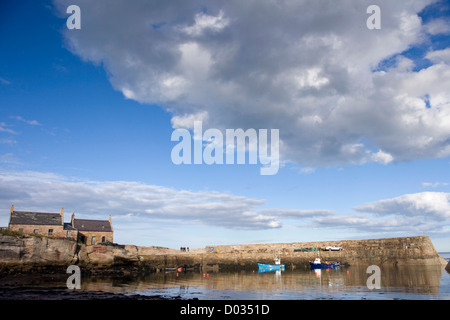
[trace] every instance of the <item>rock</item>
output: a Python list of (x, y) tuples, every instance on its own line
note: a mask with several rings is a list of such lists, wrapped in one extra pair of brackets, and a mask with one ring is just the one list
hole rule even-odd
[(68, 266), (73, 264), (77, 264), (81, 266), (118, 266), (134, 264), (139, 262), (138, 250), (136, 246), (128, 245), (124, 246), (115, 244), (89, 246), (78, 244), (74, 241), (69, 239), (60, 239), (20, 234), (16, 235), (4, 234), (0, 233), (0, 267), (15, 268), (13, 267), (21, 268), (25, 266)]
[(446, 271), (450, 273), (450, 260), (447, 264), (446, 268), (445, 269)]
[(21, 265), (25, 264), (42, 265), (70, 265), (76, 261), (76, 242), (74, 241), (62, 239), (57, 239), (27, 235), (16, 236), (0, 234), (0, 260), (2, 265), (12, 265), (17, 264)]
[(1, 263), (16, 262), (20, 261), (23, 255), (24, 247), (23, 240), (16, 237), (6, 236), (0, 235), (0, 259)]
[(114, 265), (133, 264), (139, 262), (136, 246), (125, 246), (114, 244), (108, 245), (102, 245), (82, 246), (78, 254), (79, 260), (81, 265), (102, 265), (100, 266)]

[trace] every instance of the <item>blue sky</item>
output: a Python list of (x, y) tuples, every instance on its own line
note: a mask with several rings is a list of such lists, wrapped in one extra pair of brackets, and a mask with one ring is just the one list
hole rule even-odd
[[(251, 1), (245, 7), (238, 1), (227, 4), (197, 1), (169, 5), (158, 2), (108, 2), (62, 1), (10, 1), (0, 5), (0, 27), (2, 38), (0, 57), (0, 214), (0, 225), (7, 225), (10, 204), (18, 209), (57, 212), (62, 207), (80, 217), (102, 219), (112, 216), (116, 242), (143, 245), (202, 247), (217, 244), (283, 242), (372, 238), (428, 234), (439, 251), (450, 251), (450, 158), (450, 96), (447, 89), (450, 84), (450, 10), (446, 1), (412, 1), (407, 4), (378, 1), (382, 15), (381, 30), (369, 30), (365, 27), (367, 2), (349, 2), (328, 11), (305, 0), (272, 8), (269, 4), (258, 6)], [(175, 143), (169, 138), (176, 127), (190, 128), (191, 119), (202, 119), (204, 128), (276, 128), (280, 130), (282, 166), (275, 176), (260, 175), (260, 165), (174, 165), (170, 156)], [(65, 8), (76, 3), (81, 9), (81, 30), (67, 30)]]

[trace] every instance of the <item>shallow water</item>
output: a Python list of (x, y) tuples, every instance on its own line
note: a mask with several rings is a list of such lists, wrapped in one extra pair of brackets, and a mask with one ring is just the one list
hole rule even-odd
[(367, 283), (369, 276), (365, 267), (342, 267), (336, 270), (290, 270), (259, 273), (258, 270), (237, 272), (218, 272), (205, 274), (192, 272), (182, 273), (172, 272), (155, 274), (133, 281), (110, 281), (98, 279), (84, 279), (83, 290), (98, 290), (148, 295), (161, 295), (167, 297), (179, 296), (188, 299), (196, 298), (200, 300), (265, 300), (326, 299), (358, 300), (365, 299), (393, 299), (450, 300), (450, 274), (439, 266), (403, 266), (401, 267), (384, 267), (380, 269), (381, 289), (369, 289)]
[[(349, 266), (334, 270), (317, 270), (301, 269), (259, 273), (258, 270), (235, 272), (215, 272), (206, 274), (195, 272), (178, 273), (174, 272), (162, 272), (134, 279), (120, 278), (81, 277), (81, 291), (147, 295), (158, 297), (207, 300), (327, 300), (331, 299), (350, 300), (450, 300), (450, 274), (440, 266), (414, 266), (380, 267), (380, 289), (372, 289), (368, 288), (368, 279), (371, 275), (365, 267)], [(65, 282), (67, 275), (63, 275), (57, 280), (51, 276), (45, 279), (41, 276), (34, 277), (14, 278), (13, 282), (16, 288), (28, 287), (45, 289), (54, 287), (67, 291)], [(450, 260), (450, 253), (440, 253), (446, 260)], [(0, 285), (10, 282), (7, 278), (1, 280)]]

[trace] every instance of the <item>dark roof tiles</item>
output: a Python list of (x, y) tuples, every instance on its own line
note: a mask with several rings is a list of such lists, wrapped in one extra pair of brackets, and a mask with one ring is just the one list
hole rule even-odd
[(62, 219), (62, 215), (59, 213), (28, 212), (22, 211), (12, 211), (10, 218), (10, 224), (17, 225), (63, 225), (64, 230), (92, 231), (105, 232), (111, 232), (113, 231), (109, 220), (101, 220), (79, 219), (73, 219), (73, 225), (70, 223), (63, 223)]
[(11, 214), (10, 224), (36, 225), (62, 225), (62, 218), (60, 213), (53, 213), (31, 212), (13, 211)]
[(111, 226), (109, 221), (107, 220), (98, 220), (78, 219), (74, 219), (74, 227), (80, 231), (95, 231), (112, 232)]

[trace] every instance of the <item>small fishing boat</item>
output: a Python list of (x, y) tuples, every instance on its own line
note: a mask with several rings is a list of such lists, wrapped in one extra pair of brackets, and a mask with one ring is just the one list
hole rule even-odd
[(259, 269), (270, 270), (284, 270), (285, 266), (284, 264), (282, 265), (279, 258), (275, 258), (277, 259), (274, 259), (275, 264), (268, 264), (258, 263), (258, 267)]
[(316, 258), (313, 263), (310, 261), (311, 270), (312, 269), (337, 269), (340, 267), (340, 263), (338, 262), (333, 263), (327, 262), (321, 262), (320, 258)]

